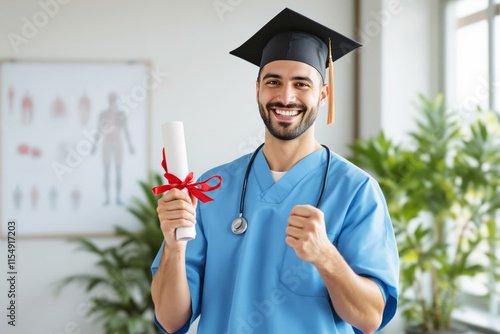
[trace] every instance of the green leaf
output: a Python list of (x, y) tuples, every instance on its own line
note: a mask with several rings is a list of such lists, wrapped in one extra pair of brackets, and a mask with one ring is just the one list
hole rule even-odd
[(408, 249), (403, 256), (400, 257), (402, 261), (409, 263), (418, 262), (419, 256), (416, 250), (414, 249)]
[(88, 240), (83, 238), (73, 238), (68, 241), (79, 244), (79, 247), (76, 249), (87, 251), (95, 254), (101, 256), (104, 252), (98, 248), (95, 244)]
[(75, 275), (64, 278), (55, 283), (55, 287), (56, 294), (60, 294), (61, 290), (70, 284), (75, 283), (75, 284), (86, 285), (86, 291), (92, 291), (96, 286), (100, 284), (105, 285), (109, 285), (109, 281), (105, 278), (97, 276), (81, 274), (82, 275)]

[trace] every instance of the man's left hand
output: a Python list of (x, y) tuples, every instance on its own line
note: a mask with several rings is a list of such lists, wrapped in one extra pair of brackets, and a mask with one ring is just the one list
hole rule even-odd
[(288, 226), (286, 230), (287, 235), (286, 240), (287, 245), (293, 248), (299, 258), (314, 265), (322, 263), (327, 260), (330, 256), (333, 245), (327, 237), (324, 216), (322, 211), (310, 205), (297, 205), (292, 210), (288, 219)]

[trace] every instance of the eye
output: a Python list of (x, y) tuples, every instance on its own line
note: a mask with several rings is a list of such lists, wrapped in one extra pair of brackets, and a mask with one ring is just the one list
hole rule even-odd
[(269, 85), (279, 85), (279, 82), (276, 80), (269, 80), (271, 81), (267, 81), (266, 84)]
[(295, 84), (297, 85), (296, 86), (300, 87), (301, 88), (306, 88), (311, 86), (307, 83), (303, 82), (299, 82)]

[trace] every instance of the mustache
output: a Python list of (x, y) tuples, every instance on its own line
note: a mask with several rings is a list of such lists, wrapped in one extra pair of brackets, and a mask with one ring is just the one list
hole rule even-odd
[(268, 110), (273, 109), (279, 108), (290, 109), (298, 109), (301, 111), (306, 111), (307, 109), (307, 107), (305, 105), (296, 103), (284, 105), (283, 103), (277, 102), (270, 102), (266, 104), (266, 107)]

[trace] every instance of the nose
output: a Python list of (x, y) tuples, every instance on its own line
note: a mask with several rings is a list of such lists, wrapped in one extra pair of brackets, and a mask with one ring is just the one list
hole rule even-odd
[(284, 84), (280, 89), (277, 96), (277, 102), (280, 102), (285, 105), (291, 104), (296, 102), (296, 96), (294, 90), (292, 86), (287, 84)]

